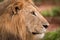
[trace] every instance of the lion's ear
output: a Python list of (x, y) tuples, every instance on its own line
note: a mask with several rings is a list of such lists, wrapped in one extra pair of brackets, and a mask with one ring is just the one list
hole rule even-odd
[(13, 11), (16, 16), (17, 13), (20, 9), (18, 6), (15, 6), (13, 10)]
[(23, 8), (23, 4), (19, 3), (15, 3), (12, 8), (12, 12), (16, 15), (18, 12), (19, 11)]

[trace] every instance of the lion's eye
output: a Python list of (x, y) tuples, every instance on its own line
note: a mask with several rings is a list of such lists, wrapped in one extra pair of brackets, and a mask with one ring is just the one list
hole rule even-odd
[(35, 12), (33, 11), (30, 13), (36, 16)]

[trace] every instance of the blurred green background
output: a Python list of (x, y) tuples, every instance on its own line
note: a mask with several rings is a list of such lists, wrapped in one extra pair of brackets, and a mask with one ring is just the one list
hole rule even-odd
[(0, 0), (0, 2), (1, 2), (5, 0)]
[(52, 17), (56, 17), (60, 16), (60, 7), (59, 6), (55, 6), (57, 7), (53, 7), (49, 12), (49, 10), (45, 10), (41, 12), (43, 16), (46, 16), (49, 17), (47, 16)]
[(41, 40), (60, 40), (60, 29), (57, 29), (57, 30), (46, 33), (45, 37)]

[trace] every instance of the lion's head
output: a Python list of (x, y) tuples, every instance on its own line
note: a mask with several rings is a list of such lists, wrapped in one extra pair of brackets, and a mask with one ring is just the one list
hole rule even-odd
[[(5, 36), (1, 38), (1, 40), (3, 39), (3, 40), (39, 40), (40, 38), (43, 38), (44, 35), (49, 24), (45, 18), (39, 13), (39, 11), (37, 10), (37, 7), (33, 3), (30, 3), (30, 1), (27, 0), (25, 0), (21, 2), (21, 1), (17, 1), (17, 0), (16, 1), (18, 2), (15, 2), (7, 7), (3, 14), (1, 14), (1, 16), (0, 16), (0, 28), (2, 28), (3, 32), (1, 32), (2, 33), (2, 36)], [(1, 29), (0, 30), (1, 30)]]

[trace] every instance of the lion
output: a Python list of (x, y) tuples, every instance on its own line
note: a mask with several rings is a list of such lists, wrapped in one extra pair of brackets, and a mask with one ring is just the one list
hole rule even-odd
[(39, 40), (44, 37), (46, 30), (49, 24), (45, 18), (40, 14), (37, 8), (32, 1), (33, 0), (15, 0), (13, 3), (6, 7), (6, 10), (5, 8), (2, 14), (0, 13), (1, 14), (0, 17), (0, 40)]

